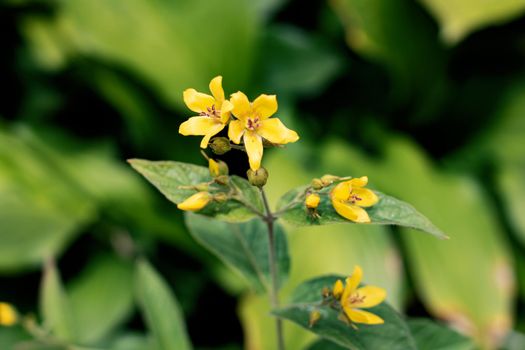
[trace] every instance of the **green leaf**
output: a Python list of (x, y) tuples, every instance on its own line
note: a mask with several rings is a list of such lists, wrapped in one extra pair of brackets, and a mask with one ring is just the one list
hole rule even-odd
[[(505, 238), (505, 231), (498, 222), (494, 203), (475, 180), (467, 176), (447, 172), (433, 164), (417, 145), (401, 138), (393, 138), (385, 142), (383, 157), (372, 159), (353, 149), (340, 143), (333, 143), (325, 149), (324, 158), (329, 172), (351, 171), (366, 175), (375, 186), (413, 204), (450, 235), (450, 240), (440, 241), (424, 235), (412, 234), (413, 230), (402, 228), (407, 234), (401, 235), (409, 263), (407, 267), (413, 272), (414, 286), (426, 307), (435, 316), (450, 322), (468, 325), (469, 333), (481, 346), (489, 347), (499, 343), (500, 337), (509, 330), (512, 318), (515, 278), (510, 260), (511, 252)], [(351, 164), (341, 164), (341, 159), (352, 159)]]
[[(192, 236), (205, 247), (211, 251), (230, 267), (241, 275), (247, 280), (248, 284), (260, 292), (270, 290), (271, 282), (269, 263), (268, 229), (266, 223), (259, 219), (254, 219), (244, 223), (236, 224), (219, 221), (191, 213), (186, 214), (186, 223)], [(278, 265), (279, 284), (283, 285), (288, 276), (290, 265), (290, 258), (288, 254), (288, 247), (285, 233), (281, 225), (274, 223), (274, 235)]]
[[(371, 224), (386, 225), (394, 225), (414, 228), (431, 234), (439, 238), (443, 239), (447, 238), (445, 234), (435, 226), (412, 206), (405, 202), (379, 192), (375, 191), (379, 198), (379, 202), (371, 208), (366, 208), (371, 220)], [(278, 210), (283, 210), (282, 218), (289, 223), (296, 225), (321, 225), (337, 223), (354, 223), (338, 214), (333, 207), (330, 200), (330, 192), (335, 184), (325, 188), (319, 192), (321, 201), (317, 209), (320, 218), (316, 219), (309, 215), (304, 203), (306, 191), (308, 187), (301, 187), (290, 191), (283, 196), (278, 205)]]
[(440, 23), (441, 31), (442, 36), (450, 43), (455, 43), (467, 36), (470, 33), (480, 28), (492, 25), (498, 25), (520, 16), (525, 8), (525, 3), (521, 0), (501, 0), (495, 1), (473, 0), (456, 0), (452, 2), (437, 0), (419, 0), (431, 11)]
[[(337, 279), (344, 279), (343, 277), (331, 276), (324, 276), (307, 281), (298, 287), (292, 298), (292, 304), (272, 312), (277, 316), (289, 320), (313, 332), (322, 337), (349, 349), (356, 350), (372, 349), (377, 350), (416, 350), (417, 348), (406, 324), (399, 314), (386, 303), (381, 304), (367, 310), (383, 318), (385, 323), (381, 325), (371, 325), (357, 324), (357, 330), (339, 319), (339, 312), (327, 306), (320, 306), (322, 288), (331, 288)], [(309, 327), (309, 314), (316, 309), (321, 313), (321, 318), (311, 327)]]
[(68, 289), (71, 303), (78, 327), (78, 340), (83, 344), (90, 344), (95, 343), (105, 337), (114, 328), (128, 318), (133, 308), (133, 293), (131, 288), (133, 277), (133, 270), (132, 265), (108, 255), (95, 257), (88, 266), (71, 284)]
[[(183, 201), (196, 192), (195, 190), (178, 188), (181, 186), (195, 185), (211, 181), (211, 179), (208, 168), (186, 163), (171, 161), (151, 161), (134, 159), (129, 161), (133, 168), (140, 173), (171, 201), (177, 204)], [(238, 200), (228, 200), (227, 202), (221, 203), (212, 202), (198, 213), (231, 222), (241, 222), (253, 218), (256, 214)], [(264, 211), (262, 202), (259, 194), (256, 188), (250, 185), (248, 181), (237, 176), (230, 176), (230, 184), (232, 188), (239, 192), (242, 197), (242, 201), (251, 205), (260, 212)], [(210, 192), (215, 193), (227, 193), (229, 189), (225, 186), (215, 184), (210, 186)]]
[(445, 326), (438, 324), (427, 319), (409, 319), (407, 323), (416, 342), (418, 350), (474, 350), (475, 347), (471, 340), (450, 329)]
[(316, 341), (312, 344), (308, 346), (309, 347), (305, 350), (343, 350), (348, 348), (339, 345), (335, 343), (324, 339), (319, 339), (321, 340)]
[(41, 287), (40, 304), (41, 315), (44, 323), (44, 327), (50, 330), (54, 336), (61, 340), (71, 342), (76, 340), (77, 327), (68, 296), (65, 291), (58, 271), (53, 261), (49, 259), (45, 266)]
[(147, 261), (139, 261), (136, 268), (135, 285), (138, 301), (149, 329), (152, 333), (160, 350), (190, 350), (192, 347), (187, 334), (183, 316), (179, 305), (168, 285)]
[[(240, 0), (144, 1), (140, 0), (80, 0), (72, 1), (62, 0), (56, 2), (55, 16), (50, 19), (44, 19), (40, 16), (28, 17), (23, 22), (22, 29), (37, 60), (53, 70), (62, 67), (71, 59), (78, 56), (110, 62), (129, 70), (142, 81), (147, 82), (161, 98), (172, 106), (183, 107), (182, 90), (193, 87), (202, 92), (208, 92), (207, 84), (215, 75), (222, 74), (225, 78), (225, 84), (239, 90), (248, 85), (251, 70), (254, 65), (261, 19), (253, 3)], [(210, 20), (210, 14), (228, 25), (217, 25), (217, 20)], [(228, 94), (237, 90), (228, 90)]]
[(154, 342), (148, 337), (144, 335), (140, 334), (128, 333), (129, 334), (120, 335), (114, 340), (113, 340), (109, 349), (112, 350), (157, 350), (154, 345)]

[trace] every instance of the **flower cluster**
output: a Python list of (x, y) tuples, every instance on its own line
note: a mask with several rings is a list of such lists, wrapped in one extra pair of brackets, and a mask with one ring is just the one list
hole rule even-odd
[(180, 125), (179, 132), (183, 135), (197, 135), (204, 136), (200, 144), (201, 148), (207, 148), (211, 138), (228, 126), (228, 138), (235, 144), (242, 144), (248, 156), (251, 170), (256, 171), (260, 168), (263, 154), (263, 139), (273, 145), (280, 145), (295, 142), (300, 138), (296, 132), (285, 127), (283, 123), (277, 118), (271, 118), (276, 112), (278, 108), (276, 96), (262, 94), (251, 103), (246, 95), (240, 91), (232, 94), (229, 100), (225, 99), (221, 75), (211, 79), (209, 86), (212, 95), (201, 93), (193, 89), (186, 89), (183, 94), (184, 101), (188, 108), (199, 115), (192, 117)]
[[(326, 288), (323, 292), (323, 301), (322, 305), (327, 305), (332, 308), (341, 311), (340, 318), (343, 321), (353, 325), (355, 323), (374, 325), (383, 324), (384, 320), (380, 317), (372, 313), (360, 309), (373, 307), (382, 303), (386, 298), (386, 291), (382, 288), (370, 285), (359, 287), (361, 282), (363, 273), (360, 266), (355, 266), (352, 274), (348, 277), (344, 283), (340, 280), (336, 281), (331, 290)], [(320, 319), (319, 313), (314, 310), (310, 316), (310, 327)]]
[(364, 176), (359, 178), (342, 178), (332, 175), (325, 175), (319, 179), (313, 179), (310, 187), (305, 196), (305, 205), (307, 210), (312, 218), (317, 219), (322, 216), (316, 211), (321, 201), (320, 195), (325, 194), (322, 190), (330, 186), (336, 182), (340, 181), (329, 193), (331, 203), (336, 212), (343, 217), (354, 222), (361, 223), (368, 223), (371, 221), (367, 211), (362, 208), (370, 207), (376, 204), (379, 200), (378, 196), (370, 189), (364, 188), (368, 183), (368, 177)]

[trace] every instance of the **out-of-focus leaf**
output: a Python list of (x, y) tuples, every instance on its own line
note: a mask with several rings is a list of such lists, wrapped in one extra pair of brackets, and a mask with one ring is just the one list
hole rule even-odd
[(417, 350), (474, 350), (475, 348), (474, 344), (467, 338), (452, 330), (442, 325), (437, 324), (427, 319), (409, 319), (407, 323), (417, 346)]
[[(271, 290), (271, 280), (269, 264), (268, 233), (266, 223), (259, 219), (254, 219), (245, 223), (237, 224), (222, 222), (199, 215), (188, 213), (186, 217), (186, 223), (193, 237), (200, 243), (212, 252), (233, 269), (240, 273), (247, 281), (251, 287), (260, 292)], [(287, 280), (290, 266), (290, 258), (288, 254), (288, 247), (285, 233), (281, 225), (277, 223), (274, 226), (274, 234), (276, 254), (278, 262), (278, 271), (280, 286)]]
[(54, 336), (63, 341), (71, 342), (77, 340), (77, 327), (69, 298), (65, 291), (58, 271), (55, 265), (52, 261), (48, 261), (45, 266), (41, 287), (40, 304), (41, 315), (44, 323), (44, 327), (50, 330)]
[(182, 91), (190, 86), (203, 90), (212, 77), (221, 73), (226, 77), (225, 84), (240, 88), (246, 87), (254, 59), (261, 19), (252, 3), (241, 0), (194, 0), (172, 1), (112, 0), (85, 0), (69, 1), (57, 1), (56, 16), (51, 21), (32, 17), (25, 22), (23, 29), (30, 41), (36, 57), (45, 63), (59, 64), (69, 57), (79, 54), (99, 58), (125, 66), (153, 85), (164, 99), (173, 105), (182, 106)]
[(334, 0), (331, 4), (341, 20), (346, 31), (347, 42), (356, 51), (379, 61), (387, 66), (398, 85), (396, 89), (403, 92), (409, 91), (415, 94), (426, 93), (434, 88), (444, 70), (445, 52), (438, 42), (433, 23), (417, 5), (414, 1), (406, 0)]
[(511, 331), (507, 336), (505, 340), (505, 342), (502, 348), (502, 350), (520, 350), (525, 348), (525, 334), (518, 332), (514, 331)]
[[(294, 288), (305, 280), (321, 275), (336, 273), (344, 275), (350, 273), (353, 265), (361, 265), (366, 273), (365, 279), (369, 283), (383, 287), (387, 290), (390, 302), (401, 310), (403, 304), (402, 289), (404, 280), (402, 263), (399, 252), (393, 244), (385, 226), (373, 225), (332, 225), (328, 226), (302, 227), (287, 227), (290, 255), (293, 259), (289, 280), (281, 292), (281, 300), (287, 301)], [(277, 151), (266, 156), (265, 165), (271, 175), (267, 188), (268, 197), (273, 204), (289, 189), (308, 182), (313, 178), (318, 176), (322, 169), (313, 170), (310, 163), (299, 162), (305, 158), (296, 158), (288, 154)], [(241, 303), (240, 314), (245, 334), (247, 347), (253, 350), (264, 350), (273, 348), (277, 342), (274, 336), (274, 319), (266, 313), (271, 307), (266, 297), (250, 294), (244, 296)], [(302, 349), (316, 338), (313, 334), (290, 322), (284, 322), (286, 347), (290, 349)], [(348, 166), (344, 173), (350, 173), (352, 167)]]
[(456, 0), (452, 2), (445, 0), (419, 0), (433, 13), (440, 23), (442, 36), (450, 43), (456, 43), (473, 31), (486, 26), (499, 24), (505, 22), (521, 15), (525, 9), (525, 3), (520, 0), (501, 0), (495, 1), (473, 0)]
[(72, 189), (69, 183), (57, 173), (55, 168), (44, 159), (20, 138), (0, 129), (0, 242), (0, 270), (13, 270), (36, 265), (46, 257), (58, 254), (75, 235), (79, 227), (94, 217), (95, 204), (76, 189)]
[(261, 91), (278, 91), (280, 96), (298, 94), (313, 94), (321, 92), (326, 84), (340, 71), (342, 64), (340, 58), (320, 41), (295, 28), (286, 26), (275, 26), (268, 31), (263, 44), (263, 49), (265, 53), (260, 72)]
[[(371, 224), (388, 225), (395, 225), (413, 228), (429, 233), (439, 238), (447, 238), (445, 234), (432, 224), (428, 219), (409, 204), (388, 195), (375, 191), (379, 198), (379, 202), (372, 207), (366, 209), (370, 217)], [(335, 184), (318, 191), (322, 200), (317, 208), (320, 217), (316, 219), (309, 215), (305, 206), (306, 191), (307, 187), (303, 187), (292, 190), (283, 196), (278, 205), (278, 209), (284, 211), (282, 218), (291, 224), (300, 225), (322, 225), (336, 223), (353, 223), (338, 214), (331, 203), (330, 194)]]
[(29, 340), (32, 337), (20, 326), (14, 326), (12, 327), (0, 327), (0, 349), (15, 349), (15, 345), (20, 342)]
[[(385, 144), (385, 154), (382, 160), (374, 161), (354, 150), (341, 144), (330, 144), (324, 154), (328, 172), (336, 174), (350, 166), (356, 167), (353, 173), (368, 176), (373, 185), (413, 204), (449, 235), (451, 239), (446, 241), (437, 241), (427, 236), (410, 233), (402, 235), (416, 287), (426, 307), (435, 315), (450, 322), (485, 346), (495, 346), (511, 327), (512, 300), (515, 280), (509, 259), (510, 254), (503, 230), (497, 223), (494, 211), (476, 182), (464, 176), (448, 174), (436, 168), (415, 145), (401, 139), (393, 139)], [(341, 158), (351, 160), (348, 165), (341, 165)]]
[[(297, 288), (297, 294), (292, 295), (292, 304), (271, 312), (277, 316), (294, 322), (306, 329), (349, 349), (356, 350), (374, 349), (379, 350), (404, 350), (417, 349), (408, 327), (399, 314), (386, 303), (381, 304), (368, 310), (384, 319), (385, 323), (381, 325), (358, 325), (358, 329), (353, 328), (338, 318), (339, 312), (327, 306), (321, 306), (321, 291), (326, 287), (331, 288), (337, 279), (344, 279), (344, 277), (332, 276), (326, 276), (317, 278), (305, 282)], [(318, 310), (322, 316), (312, 327), (309, 327), (309, 315), (314, 310)]]
[(83, 344), (92, 344), (101, 339), (129, 316), (133, 307), (133, 294), (131, 286), (133, 279), (133, 269), (131, 264), (124, 262), (113, 256), (101, 256), (95, 258), (83, 273), (74, 280), (69, 288), (70, 303), (76, 318), (78, 341)]
[(191, 350), (192, 348), (190, 341), (187, 334), (184, 319), (177, 301), (167, 284), (148, 262), (144, 261), (139, 261), (136, 268), (135, 285), (138, 301), (149, 329), (152, 333), (154, 337), (159, 350)]
[(144, 335), (138, 334), (124, 334), (113, 341), (110, 347), (110, 350), (156, 350), (156, 349), (151, 339), (150, 339)]
[[(171, 201), (178, 204), (197, 192), (191, 189), (187, 189), (187, 186), (210, 182), (211, 179), (208, 168), (191, 164), (171, 161), (151, 161), (136, 159), (129, 161), (133, 168), (141, 174)], [(248, 220), (254, 217), (255, 213), (240, 202), (236, 200), (229, 200), (223, 203), (212, 202), (203, 209), (199, 211), (199, 214), (215, 217), (219, 219), (231, 222), (240, 222)], [(250, 185), (248, 181), (237, 176), (230, 176), (230, 186), (235, 189), (242, 198), (243, 202), (251, 204), (254, 208), (260, 212), (264, 211), (262, 202), (256, 187)], [(225, 192), (229, 191), (229, 187), (222, 185), (211, 185), (210, 192), (212, 187), (218, 192)], [(186, 186), (186, 188), (179, 188), (182, 186)]]

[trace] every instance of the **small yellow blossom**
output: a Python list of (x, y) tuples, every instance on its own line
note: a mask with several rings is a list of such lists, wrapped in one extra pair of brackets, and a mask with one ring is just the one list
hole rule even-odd
[[(339, 299), (344, 312), (348, 319), (354, 323), (375, 324), (383, 324), (384, 320), (380, 317), (374, 314), (360, 309), (373, 307), (383, 302), (386, 297), (386, 292), (384, 289), (374, 286), (366, 286), (358, 288), (362, 278), (362, 270), (359, 266), (355, 266), (352, 275), (346, 279), (346, 284), (343, 292)], [(339, 279), (334, 286), (334, 290), (340, 288), (338, 285), (342, 286), (342, 283)]]
[(342, 281), (341, 280), (337, 280), (333, 287), (332, 294), (336, 299), (340, 299), (340, 298), (342, 295), (344, 290), (344, 286)]
[(277, 118), (269, 118), (279, 109), (275, 95), (267, 95), (263, 94), (258, 97), (251, 103), (243, 92), (238, 92), (231, 95), (231, 101), (233, 105), (232, 113), (237, 119), (230, 122), (228, 133), (229, 138), (235, 143), (239, 144), (243, 138), (245, 148), (249, 158), (250, 168), (254, 171), (259, 170), (263, 154), (263, 138), (274, 144), (285, 144), (298, 141), (299, 137), (296, 132), (285, 127), (283, 123)]
[(318, 206), (320, 202), (320, 197), (319, 195), (315, 193), (311, 193), (306, 196), (305, 203), (306, 207), (310, 209), (316, 209)]
[(199, 115), (190, 118), (179, 126), (179, 133), (185, 136), (192, 135), (199, 135), (204, 136), (200, 145), (201, 148), (206, 148), (209, 142), (210, 138), (220, 132), (228, 123), (233, 105), (227, 100), (225, 100), (224, 93), (222, 86), (222, 76), (217, 76), (211, 80), (209, 87), (213, 96), (198, 92), (194, 89), (186, 89), (183, 94), (184, 101), (188, 108)]
[(208, 160), (209, 166), (209, 170), (212, 177), (216, 177), (220, 175), (220, 172), (219, 163), (214, 160), (215, 159), (209, 158)]
[(335, 186), (331, 193), (331, 198), (332, 204), (337, 213), (349, 220), (360, 223), (364, 223), (371, 222), (368, 213), (361, 207), (369, 207), (375, 205), (379, 199), (377, 195), (371, 190), (364, 188), (368, 182), (368, 178), (365, 176), (360, 178), (356, 178), (346, 181), (340, 183)]
[(200, 192), (196, 193), (177, 205), (179, 209), (187, 211), (197, 211), (203, 208), (211, 201), (213, 197), (210, 193), (205, 191)]
[(18, 319), (18, 315), (16, 309), (10, 304), (4, 302), (0, 302), (0, 326), (11, 326), (17, 323)]

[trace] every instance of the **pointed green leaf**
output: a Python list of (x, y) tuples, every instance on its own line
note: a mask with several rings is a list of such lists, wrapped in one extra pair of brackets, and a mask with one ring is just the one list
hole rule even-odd
[(410, 319), (407, 323), (416, 342), (418, 350), (474, 350), (475, 346), (471, 340), (443, 325), (438, 324), (427, 319)]
[(54, 336), (61, 340), (70, 342), (76, 340), (76, 329), (75, 320), (68, 296), (65, 292), (59, 273), (53, 261), (49, 260), (46, 264), (44, 271), (41, 288), (40, 303), (41, 313), (45, 327), (51, 331)]
[[(196, 190), (179, 187), (183, 186), (190, 186), (209, 182), (211, 179), (208, 168), (191, 164), (173, 161), (153, 161), (133, 159), (128, 162), (141, 174), (172, 202), (178, 204), (197, 192)], [(209, 193), (227, 193), (232, 189), (237, 191), (241, 197), (240, 201), (232, 199), (222, 203), (210, 202), (206, 207), (199, 211), (199, 214), (213, 217), (230, 222), (240, 222), (248, 220), (252, 218), (256, 215), (254, 210), (261, 212), (265, 211), (259, 194), (256, 188), (250, 185), (248, 181), (237, 176), (230, 176), (230, 187), (217, 184), (210, 185)], [(254, 207), (250, 210), (243, 202)]]
[(83, 344), (91, 344), (101, 339), (130, 315), (133, 307), (133, 293), (131, 288), (133, 277), (133, 266), (129, 263), (119, 260), (116, 256), (96, 256), (88, 266), (72, 283), (68, 288), (71, 304), (78, 326), (78, 340)]
[[(330, 192), (335, 185), (332, 185), (323, 189), (319, 192), (321, 201), (317, 209), (320, 218), (315, 218), (309, 214), (305, 204), (305, 194), (308, 187), (302, 187), (292, 190), (284, 195), (281, 199), (278, 205), (278, 210), (282, 210), (282, 218), (291, 224), (302, 226), (303, 225), (321, 225), (337, 223), (353, 223), (338, 214), (332, 206), (330, 198)], [(371, 224), (404, 226), (405, 227), (414, 228), (431, 234), (439, 238), (443, 239), (447, 238), (445, 234), (430, 222), (425, 216), (420, 213), (411, 205), (395, 198), (376, 191), (373, 191), (379, 196), (379, 202), (371, 208), (366, 208), (371, 220)]]
[(190, 350), (192, 347), (186, 331), (184, 320), (178, 303), (167, 284), (148, 262), (140, 260), (137, 264), (135, 285), (138, 301), (149, 329), (152, 333), (158, 345), (159, 350)]
[[(293, 304), (273, 311), (274, 315), (291, 321), (312, 332), (324, 338), (334, 342), (346, 348), (354, 350), (417, 350), (416, 345), (405, 322), (399, 314), (385, 302), (367, 310), (383, 318), (386, 323), (379, 325), (371, 325), (357, 324), (357, 330), (339, 319), (340, 312), (326, 306), (320, 306), (322, 288), (331, 288), (337, 279), (343, 279), (343, 277), (333, 276), (324, 276), (307, 281), (298, 287), (292, 298)], [(313, 326), (309, 327), (310, 312), (317, 310), (322, 314), (320, 318)]]
[[(268, 229), (266, 223), (259, 219), (254, 219), (244, 223), (236, 224), (223, 222), (192, 213), (186, 213), (186, 223), (192, 236), (205, 247), (211, 251), (234, 270), (241, 274), (255, 290), (261, 292), (269, 290), (271, 283), (268, 253)], [(277, 265), (280, 285), (287, 279), (290, 267), (290, 260), (285, 232), (277, 222), (274, 226), (274, 233), (278, 266)]]

